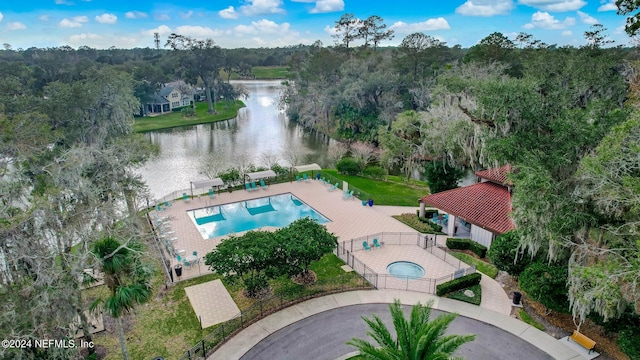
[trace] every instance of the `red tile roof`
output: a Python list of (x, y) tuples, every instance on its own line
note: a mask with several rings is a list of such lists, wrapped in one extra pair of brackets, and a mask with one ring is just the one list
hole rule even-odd
[(492, 168), (481, 171), (475, 173), (478, 177), (500, 184), (512, 185), (511, 182), (507, 183), (506, 175), (511, 172), (511, 166), (508, 164), (498, 168)]
[(438, 193), (423, 197), (421, 201), (427, 205), (435, 207), (475, 225), (479, 226), (491, 232), (501, 234), (516, 228), (509, 216), (511, 209), (511, 195), (506, 187), (490, 182), (484, 182), (468, 186)]

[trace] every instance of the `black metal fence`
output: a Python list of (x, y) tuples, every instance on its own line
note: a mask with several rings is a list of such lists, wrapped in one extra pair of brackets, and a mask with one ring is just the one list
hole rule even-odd
[[(475, 266), (468, 267), (461, 261), (435, 245), (436, 234), (402, 233), (381, 232), (342, 242), (338, 245), (337, 256), (344, 261), (377, 289), (389, 289), (413, 291), (435, 294), (437, 285), (454, 279), (461, 276), (475, 272)], [(354, 252), (365, 250), (365, 242), (369, 247), (375, 240), (382, 246), (389, 245), (414, 245), (419, 247), (456, 268), (453, 273), (439, 278), (401, 278), (386, 274), (378, 274), (355, 256)]]
[(184, 360), (204, 359), (211, 354), (228, 339), (244, 328), (265, 317), (282, 309), (309, 299), (329, 294), (360, 289), (372, 289), (371, 285), (363, 278), (347, 274), (339, 277), (317, 282), (312, 285), (305, 286), (297, 285), (259, 301), (250, 307), (242, 311), (235, 317), (219, 325), (207, 336), (185, 352), (179, 359)]

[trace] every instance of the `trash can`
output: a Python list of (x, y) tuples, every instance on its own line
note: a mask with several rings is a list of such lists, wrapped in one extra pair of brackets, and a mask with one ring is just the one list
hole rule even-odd
[(182, 273), (182, 265), (178, 264), (174, 266), (174, 271), (175, 269), (176, 276), (181, 277)]
[(514, 292), (513, 295), (513, 304), (516, 305), (520, 305), (520, 304), (522, 297), (522, 293), (518, 292)]
[(374, 200), (370, 199), (368, 200), (368, 204), (371, 208), (373, 206), (374, 202)]

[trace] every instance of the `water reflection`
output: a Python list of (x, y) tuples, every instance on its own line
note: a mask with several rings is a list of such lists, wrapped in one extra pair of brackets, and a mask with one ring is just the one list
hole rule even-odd
[(324, 135), (307, 130), (288, 120), (283, 111), (278, 108), (278, 99), (282, 85), (277, 81), (239, 81), (235, 83), (245, 87), (251, 96), (245, 100), (247, 107), (240, 110), (236, 119), (215, 123), (149, 132), (145, 135), (149, 140), (160, 147), (160, 155), (148, 162), (144, 168), (139, 171), (149, 186), (153, 195), (159, 197), (176, 190), (188, 188), (191, 181), (206, 178), (200, 172), (204, 161), (210, 160), (212, 156), (225, 167), (251, 162), (257, 165), (261, 163), (261, 154), (273, 152), (284, 166), (286, 164), (288, 148), (292, 148), (300, 159), (300, 163), (316, 162), (322, 166), (326, 164), (327, 150), (331, 140)]

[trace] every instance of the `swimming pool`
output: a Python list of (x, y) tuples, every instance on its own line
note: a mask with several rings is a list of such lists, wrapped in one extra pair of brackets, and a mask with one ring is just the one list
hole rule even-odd
[(388, 265), (387, 268), (388, 273), (395, 277), (401, 278), (405, 278), (414, 279), (423, 277), (425, 275), (425, 271), (423, 267), (415, 263), (407, 261), (397, 261)]
[(219, 205), (187, 211), (189, 216), (204, 238), (213, 238), (229, 234), (247, 231), (269, 226), (278, 228), (286, 226), (298, 219), (308, 217), (320, 223), (326, 223), (330, 220), (289, 192), (278, 195)]

